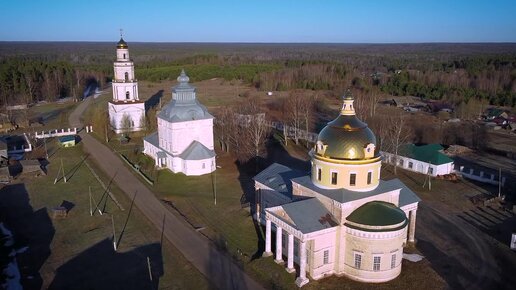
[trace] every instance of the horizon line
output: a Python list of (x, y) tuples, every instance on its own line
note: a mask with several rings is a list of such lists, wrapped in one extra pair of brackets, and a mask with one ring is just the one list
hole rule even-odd
[[(360, 45), (364, 44), (373, 45), (418, 44), (516, 44), (516, 41), (471, 41), (461, 42), (439, 41), (408, 42), (281, 42), (241, 41), (228, 41), (224, 42), (212, 41), (127, 41), (128, 43), (141, 44), (152, 44), (156, 43), (165, 44), (234, 44), (347, 44)], [(112, 41), (98, 40), (0, 40), (0, 43), (112, 43), (117, 44), (116, 40)]]

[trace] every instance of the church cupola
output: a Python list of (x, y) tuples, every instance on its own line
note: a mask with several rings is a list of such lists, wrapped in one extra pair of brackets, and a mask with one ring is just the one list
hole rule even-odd
[(367, 124), (358, 119), (355, 113), (354, 102), (353, 96), (348, 92), (343, 98), (343, 104), (339, 116), (324, 127), (319, 134), (315, 145), (310, 154), (312, 158), (312, 180), (314, 184), (322, 188), (343, 188), (355, 191), (366, 191), (376, 187), (379, 182), (381, 159), (378, 150), (376, 150), (376, 138), (372, 131), (368, 128)]
[(129, 55), (128, 45), (124, 39), (123, 40), (122, 30), (121, 28), (120, 33), (120, 39), (118, 43), (117, 44), (117, 48), (116, 53), (117, 51), (117, 57), (116, 61), (120, 62), (125, 61), (129, 62), (130, 60), (131, 62)]

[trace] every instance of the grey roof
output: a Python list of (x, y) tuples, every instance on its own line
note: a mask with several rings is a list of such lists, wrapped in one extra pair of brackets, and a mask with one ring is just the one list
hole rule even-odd
[(421, 199), (400, 180), (398, 179), (392, 179), (387, 182), (391, 182), (393, 186), (397, 186), (395, 187), (401, 188), (399, 199), (399, 207), (422, 201), (421, 200)]
[(155, 132), (143, 138), (146, 141), (150, 143), (156, 147), (159, 147), (158, 134), (159, 133)]
[(256, 181), (267, 186), (273, 190), (278, 192), (290, 198), (292, 197), (292, 184), (291, 179), (302, 176), (307, 174), (300, 171), (294, 170), (286, 166), (277, 163), (273, 163), (273, 164), (266, 168), (253, 178)]
[(165, 158), (167, 157), (167, 153), (164, 151), (160, 151), (156, 153), (158, 159), (159, 158)]
[[(324, 207), (318, 199), (312, 198), (282, 205), (283, 209), (294, 223), (293, 226), (305, 234), (328, 228), (334, 227), (338, 225), (331, 213)], [(277, 214), (273, 213), (274, 215), (288, 223), (289, 222)]]
[(363, 192), (353, 191), (345, 189), (323, 189), (316, 186), (312, 183), (310, 176), (301, 176), (303, 177), (293, 178), (292, 181), (299, 184), (339, 202), (344, 203), (373, 196), (401, 188), (400, 197), (400, 206), (420, 201), (416, 194), (409, 189), (398, 179), (394, 179), (386, 181), (380, 180), (378, 187), (370, 191)]
[(181, 158), (185, 160), (201, 160), (211, 158), (215, 156), (215, 151), (211, 150), (206, 147), (201, 143), (197, 141), (193, 141), (179, 156)]
[(189, 84), (189, 78), (183, 70), (177, 80), (179, 84), (172, 88), (172, 101), (164, 107), (158, 115), (158, 117), (169, 122), (181, 122), (194, 120), (213, 119), (213, 116), (207, 111), (206, 107), (200, 104), (196, 98), (196, 88)]

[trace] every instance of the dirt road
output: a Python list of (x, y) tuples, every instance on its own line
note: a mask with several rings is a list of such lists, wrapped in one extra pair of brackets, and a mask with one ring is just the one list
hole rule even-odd
[[(185, 221), (171, 213), (140, 180), (136, 178), (130, 170), (126, 168), (120, 158), (107, 147), (83, 130), (80, 134), (84, 148), (89, 155), (107, 175), (112, 177), (117, 186), (130, 198), (134, 198), (134, 203), (167, 239), (202, 273), (218, 288), (223, 289), (262, 289), (264, 288), (251, 278), (233, 262), (229, 256), (217, 250), (211, 242), (187, 225)], [(93, 99), (89, 98), (79, 104), (70, 116), (68, 121), (72, 127), (82, 128), (81, 116)], [(170, 272), (175, 269), (166, 269)]]

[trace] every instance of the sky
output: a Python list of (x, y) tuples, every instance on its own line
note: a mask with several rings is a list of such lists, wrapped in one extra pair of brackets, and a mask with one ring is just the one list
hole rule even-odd
[(340, 43), (410, 43), (433, 42), (516, 42), (516, 0), (383, 0), (335, 0), (282, 0), (240, 0), (236, 1), (222, 0), (215, 1), (175, 0), (101, 0), (78, 1), (74, 0), (0, 0), (0, 41), (117, 41), (122, 27), (125, 40), (129, 42), (263, 42)]

